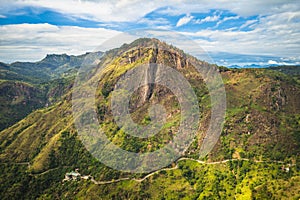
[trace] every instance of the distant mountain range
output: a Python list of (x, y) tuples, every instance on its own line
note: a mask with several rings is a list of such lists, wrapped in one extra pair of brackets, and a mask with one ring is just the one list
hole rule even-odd
[(237, 54), (233, 53), (223, 52), (208, 52), (208, 57), (209, 55), (212, 59), (213, 60), (209, 62), (213, 62), (217, 64), (217, 65), (224, 66), (232, 68), (263, 68), (271, 66), (284, 66), (282, 65), (291, 66), (299, 66), (300, 62), (299, 58), (295, 58), (281, 57), (262, 55)]
[(255, 64), (250, 64), (248, 65), (242, 65), (244, 66), (236, 65), (231, 65), (226, 67), (231, 68), (269, 68), (280, 67), (284, 66), (289, 67), (300, 67), (300, 65), (288, 65), (272, 64), (263, 65)]
[(76, 56), (72, 56), (65, 54), (50, 54), (40, 61), (36, 62), (15, 62), (10, 64), (0, 63), (0, 79), (13, 80), (25, 81), (33, 83), (39, 83), (63, 77), (74, 75), (76, 71), (84, 62), (88, 62), (87, 59), (94, 57), (101, 57), (102, 52), (95, 52), (91, 53), (87, 53), (82, 55)]
[[(34, 62), (15, 62), (10, 64), (2, 63), (0, 61), (0, 77), (6, 77), (7, 79), (11, 76), (20, 80), (26, 80), (26, 76), (29, 74), (30, 75), (29, 81), (40, 81), (42, 76), (44, 81), (52, 78), (57, 78), (62, 75), (67, 75), (71, 72), (68, 70), (73, 70), (77, 68), (81, 65), (83, 61), (87, 63), (87, 58), (91, 59), (93, 54), (93, 57), (100, 57), (104, 52), (88, 52), (78, 56), (69, 55), (65, 54), (48, 54), (45, 58), (40, 61)], [(283, 60), (277, 57), (271, 56), (249, 55), (233, 54), (222, 52), (208, 52), (208, 54), (212, 59), (211, 61), (215, 63), (220, 66), (224, 66), (230, 68), (264, 68), (280, 66), (300, 66), (294, 59), (293, 62), (289, 60)], [(34, 76), (35, 71), (39, 75)], [(5, 70), (9, 70), (9, 72), (5, 72)], [(231, 63), (238, 63), (236, 64), (229, 64)], [(23, 72), (21, 74), (17, 72)]]

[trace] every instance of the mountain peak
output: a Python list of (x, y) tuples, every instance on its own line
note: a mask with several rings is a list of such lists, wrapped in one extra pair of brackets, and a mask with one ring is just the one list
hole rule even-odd
[(148, 47), (153, 46), (162, 48), (166, 49), (179, 51), (183, 53), (183, 51), (182, 50), (175, 47), (170, 44), (168, 44), (164, 41), (162, 41), (156, 38), (138, 38), (129, 44), (125, 44), (120, 48), (125, 47), (129, 48), (136, 47)]
[(152, 63), (161, 64), (165, 65), (172, 66), (179, 69), (189, 65), (192, 61), (196, 61), (197, 59), (187, 54), (182, 50), (178, 48), (173, 46), (172, 44), (168, 44), (164, 41), (154, 38), (139, 38), (128, 44), (124, 43), (121, 47), (110, 50), (106, 52), (107, 57), (106, 58), (118, 60), (117, 66), (124, 66), (129, 64), (138, 63)]
[(139, 38), (135, 40), (129, 45), (135, 45), (133, 46), (137, 45), (135, 46), (141, 46), (151, 44), (158, 44), (163, 43), (163, 42), (156, 38)]
[(60, 57), (68, 57), (70, 56), (65, 53), (61, 54), (47, 54), (45, 58), (50, 58), (59, 56)]

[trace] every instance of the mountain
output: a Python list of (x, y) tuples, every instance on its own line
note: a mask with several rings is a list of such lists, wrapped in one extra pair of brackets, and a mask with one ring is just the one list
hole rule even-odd
[[(138, 153), (152, 152), (163, 147), (171, 141), (179, 128), (181, 110), (179, 100), (172, 90), (157, 84), (151, 84), (141, 87), (134, 92), (129, 103), (130, 114), (134, 122), (143, 126), (150, 124), (152, 120), (148, 113), (151, 104), (160, 104), (164, 106), (167, 118), (161, 129), (154, 137), (140, 138), (128, 135), (122, 128), (118, 127), (112, 113), (112, 95), (123, 75), (132, 70), (138, 70), (141, 63), (149, 67), (151, 63), (167, 65), (176, 70), (188, 81), (195, 92), (199, 104), (200, 116), (199, 129), (192, 143), (183, 156), (165, 168), (144, 174), (118, 171), (106, 166), (93, 157), (80, 140), (80, 135), (75, 127), (72, 112), (72, 77), (69, 82), (60, 84), (64, 89), (53, 90), (59, 97), (48, 106), (34, 111), (20, 121), (0, 132), (0, 183), (0, 199), (294, 199), (300, 198), (300, 175), (299, 170), (300, 146), (300, 85), (297, 79), (278, 71), (265, 69), (231, 69), (219, 67), (226, 91), (227, 108), (224, 126), (221, 136), (212, 151), (205, 157), (199, 157), (199, 153), (207, 128), (211, 115), (210, 95), (204, 79), (196, 70), (194, 64), (210, 69), (217, 66), (196, 59), (177, 48), (155, 39), (141, 38), (129, 44), (125, 44), (119, 48), (105, 52), (99, 61), (98, 66), (105, 66), (102, 75), (92, 70), (86, 80), (87, 86), (96, 80), (97, 86), (95, 94), (97, 115), (100, 125), (109, 140), (125, 150)], [(136, 80), (157, 79), (163, 76), (160, 70), (150, 71), (147, 76)], [(60, 59), (49, 56), (52, 63), (64, 62), (69, 59), (64, 56)], [(75, 168), (79, 172), (72, 172)], [(69, 180), (70, 177), (77, 180)]]
[(267, 69), (278, 71), (283, 73), (294, 77), (299, 80), (300, 76), (300, 66), (276, 66), (274, 67), (270, 67)]
[(231, 53), (225, 52), (208, 52), (209, 56), (213, 59), (216, 64), (223, 66), (227, 66), (230, 68), (235, 68), (233, 67), (242, 68), (262, 68), (266, 67), (284, 65), (290, 65), (288, 66), (299, 64), (299, 60), (292, 58), (274, 56), (266, 55), (244, 54)]
[(244, 65), (231, 65), (227, 67), (230, 68), (267, 68), (276, 69), (276, 67), (281, 68), (288, 68), (286, 69), (290, 68), (299, 67), (298, 65), (291, 65), (293, 64), (288, 65), (272, 64), (246, 64)]
[(87, 63), (90, 58), (95, 59), (102, 56), (102, 52), (95, 52), (93, 53), (88, 53), (78, 56), (71, 56), (64, 54), (60, 55), (52, 54), (48, 55), (40, 61), (32, 63), (28, 62), (17, 62), (10, 64), (0, 63), (0, 88), (1, 98), (0, 105), (1, 109), (0, 118), (0, 131), (12, 125), (26, 116), (34, 110), (40, 108), (51, 105), (53, 103), (62, 95), (66, 92), (65, 88), (70, 88), (70, 85), (79, 67), (83, 63)]
[(36, 62), (16, 62), (9, 64), (0, 63), (0, 79), (11, 80), (15, 80), (28, 82), (33, 83), (40, 83), (67, 76), (75, 75), (73, 74), (76, 73), (76, 69), (80, 67), (83, 62), (86, 62), (87, 58), (92, 56), (101, 57), (102, 52), (93, 52), (77, 56), (70, 56), (66, 54), (58, 55), (60, 54), (50, 54), (40, 61)]

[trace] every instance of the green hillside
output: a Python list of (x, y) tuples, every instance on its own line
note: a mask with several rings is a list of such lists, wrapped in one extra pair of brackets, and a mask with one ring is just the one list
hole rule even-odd
[[(96, 92), (96, 103), (98, 118), (101, 127), (112, 142), (126, 150), (139, 153), (151, 152), (160, 148), (172, 140), (178, 128), (181, 111), (176, 96), (168, 89), (159, 85), (139, 88), (131, 98), (130, 109), (132, 120), (141, 125), (148, 125), (151, 120), (147, 112), (150, 105), (158, 102), (165, 107), (167, 119), (159, 133), (153, 137), (142, 139), (128, 135), (116, 125), (111, 112), (110, 98), (116, 83), (124, 73), (143, 64), (155, 63), (167, 65), (177, 70), (188, 80), (196, 94), (201, 112), (200, 128), (192, 144), (182, 157), (163, 169), (146, 174), (135, 174), (114, 170), (101, 163), (86, 150), (80, 139), (75, 127), (72, 112), (72, 92), (71, 83), (74, 78), (63, 79), (42, 85), (45, 92), (43, 97), (49, 105), (34, 111), (13, 125), (0, 132), (0, 199), (7, 199), (300, 199), (300, 193), (300, 100), (300, 85), (298, 79), (276, 71), (264, 69), (235, 69), (219, 68), (226, 90), (227, 109), (223, 131), (214, 149), (205, 158), (199, 158), (199, 151), (211, 116), (209, 94), (203, 80), (189, 60), (196, 62), (204, 66), (213, 66), (184, 53), (183, 51), (155, 39), (138, 39), (132, 43), (106, 52), (99, 63), (106, 66)], [(66, 173), (76, 170), (81, 174), (74, 180), (64, 180)], [(28, 98), (29, 93), (22, 90), (23, 98)], [(26, 91), (34, 90), (29, 84)], [(92, 72), (90, 80), (96, 77)], [(2, 105), (7, 109), (8, 105)]]
[(70, 89), (74, 78), (80, 65), (84, 63), (88, 62), (88, 58), (94, 58), (101, 57), (102, 53), (100, 52), (96, 52), (94, 53), (88, 53), (77, 56), (69, 56), (65, 54), (59, 55), (54, 54), (48, 55), (42, 60), (37, 62), (17, 62), (9, 64), (0, 63), (0, 91), (1, 97), (0, 106), (1, 110), (0, 117), (0, 131), (12, 125), (23, 118), (36, 109), (51, 105), (55, 102)]

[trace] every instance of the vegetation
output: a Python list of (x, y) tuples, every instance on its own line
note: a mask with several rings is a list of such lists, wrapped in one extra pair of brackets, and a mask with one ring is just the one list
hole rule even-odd
[[(73, 124), (71, 97), (73, 77), (59, 75), (59, 79), (51, 80), (52, 76), (45, 83), (3, 79), (0, 83), (1, 101), (1, 120), (6, 128), (0, 132), (0, 199), (300, 199), (300, 147), (300, 106), (299, 102), (300, 86), (298, 77), (273, 70), (261, 69), (228, 69), (221, 66), (220, 71), (225, 85), (227, 97), (227, 108), (226, 119), (221, 137), (213, 150), (204, 158), (199, 158), (199, 152), (207, 125), (210, 119), (210, 100), (208, 91), (203, 80), (198, 74), (193, 65), (188, 62), (189, 59), (197, 60), (176, 48), (154, 39), (143, 38), (109, 51), (103, 57), (100, 64), (107, 64), (96, 92), (96, 105), (99, 124), (111, 141), (125, 150), (141, 153), (157, 150), (172, 140), (178, 129), (181, 111), (178, 99), (169, 89), (159, 85), (139, 88), (133, 95), (130, 102), (130, 110), (133, 121), (143, 126), (152, 123), (148, 111), (151, 104), (160, 103), (165, 107), (167, 119), (159, 133), (153, 137), (142, 139), (126, 134), (122, 128), (117, 126), (111, 113), (110, 99), (115, 84), (122, 74), (140, 65), (153, 62), (170, 66), (177, 69), (191, 84), (197, 96), (201, 113), (200, 127), (194, 141), (183, 157), (164, 169), (148, 174), (133, 174), (117, 171), (105, 166), (92, 156), (84, 147)], [(57, 55), (47, 56), (46, 61), (39, 62), (40, 66), (47, 64), (51, 70), (65, 71), (59, 63), (67, 62), (69, 66), (76, 66), (77, 58)], [(78, 169), (81, 175), (90, 175), (88, 180), (83, 179), (62, 182), (66, 173)], [(163, 49), (169, 51), (156, 51), (155, 46)], [(143, 99), (145, 91), (149, 91), (147, 98)], [(11, 119), (17, 113), (19, 118)], [(31, 78), (35, 80), (44, 76)], [(196, 61), (203, 64), (210, 65), (204, 62)], [(24, 73), (28, 78), (32, 75)], [(20, 107), (24, 108), (21, 113)]]

